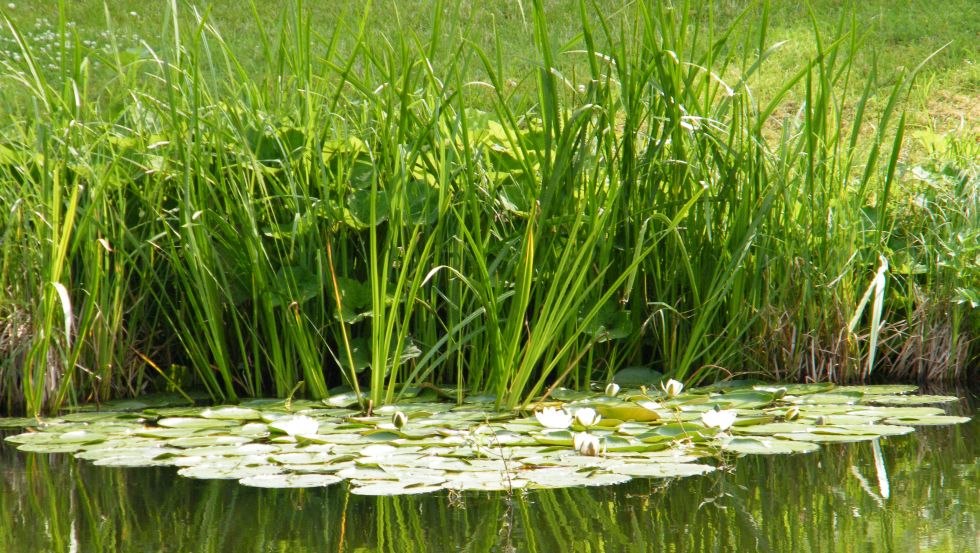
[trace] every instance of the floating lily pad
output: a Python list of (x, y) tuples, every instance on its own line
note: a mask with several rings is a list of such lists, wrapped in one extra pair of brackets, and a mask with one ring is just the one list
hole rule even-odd
[(577, 469), (569, 467), (555, 467), (529, 470), (521, 472), (521, 478), (528, 481), (532, 487), (547, 488), (557, 488), (587, 486), (603, 486), (624, 483), (632, 479), (630, 475), (587, 469)]
[(221, 420), (217, 419), (209, 419), (197, 417), (167, 417), (160, 419), (156, 422), (159, 426), (167, 428), (192, 429), (212, 429), (225, 428), (235, 425), (234, 421)]
[(264, 474), (260, 475), (249, 476), (239, 479), (239, 483), (248, 486), (266, 488), (299, 488), (322, 487), (331, 485), (343, 481), (343, 479), (334, 475), (328, 474)]
[(802, 439), (803, 433), (800, 433), (801, 439), (797, 440), (766, 438), (755, 438), (739, 437), (730, 439), (722, 444), (722, 449), (729, 452), (745, 454), (784, 454), (807, 453), (819, 450), (818, 444), (808, 442)]
[(42, 424), (38, 419), (30, 418), (0, 418), (0, 428), (32, 428)]
[(865, 403), (871, 403), (883, 405), (899, 405), (904, 406), (933, 404), (954, 402), (960, 400), (955, 396), (927, 395), (873, 395), (866, 398)]
[(388, 496), (432, 493), (443, 489), (443, 485), (427, 485), (410, 482), (392, 481), (386, 481), (382, 482), (375, 482), (351, 487), (351, 493), (355, 495), (374, 496)]
[[(418, 398), (395, 406), (381, 406), (370, 416), (319, 401), (249, 400), (237, 406), (161, 408), (122, 413), (83, 411), (63, 418), (31, 422), (36, 428), (7, 440), (26, 451), (74, 453), (78, 458), (109, 466), (175, 466), (184, 477), (248, 480), (242, 484), (269, 487), (309, 487), (350, 480), (352, 493), (370, 495), (425, 493), (441, 489), (506, 491), (528, 486), (541, 488), (613, 484), (635, 477), (659, 478), (702, 474), (714, 468), (695, 460), (716, 457), (719, 451), (744, 454), (782, 454), (814, 451), (818, 442), (860, 441), (912, 432), (914, 425), (963, 423), (969, 418), (948, 416), (941, 407), (917, 405), (953, 400), (946, 396), (911, 396), (912, 387), (835, 387), (826, 384), (770, 385), (745, 381), (724, 383), (667, 397), (659, 390), (627, 390), (614, 397), (559, 390), (544, 404), (572, 412), (592, 406), (602, 418), (587, 430), (574, 423), (571, 429), (546, 429), (530, 414), (497, 411), (488, 402), (457, 404)], [(734, 424), (724, 432), (704, 426), (702, 419), (707, 411), (723, 407), (734, 411)], [(573, 446), (584, 429), (598, 446), (582, 454)], [(406, 415), (397, 427), (392, 420), (397, 411)], [(333, 395), (337, 404), (345, 392)]]
[(257, 420), (261, 418), (261, 414), (258, 410), (250, 408), (230, 406), (204, 409), (199, 416), (210, 419), (231, 420), (241, 421), (246, 420)]
[(239, 480), (247, 477), (254, 476), (280, 474), (283, 470), (277, 465), (263, 464), (249, 465), (244, 463), (228, 462), (202, 462), (182, 468), (177, 472), (180, 476), (199, 479), (232, 479)]
[(628, 463), (617, 466), (613, 469), (616, 473), (634, 477), (665, 478), (691, 476), (704, 474), (715, 470), (715, 467), (709, 465), (690, 463), (670, 463), (663, 462), (659, 463)]
[(938, 415), (931, 416), (909, 417), (890, 418), (883, 421), (889, 424), (898, 425), (927, 426), (960, 424), (972, 420), (968, 417)]

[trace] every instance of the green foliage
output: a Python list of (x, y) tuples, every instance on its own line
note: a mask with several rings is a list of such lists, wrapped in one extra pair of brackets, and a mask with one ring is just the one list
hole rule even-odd
[[(461, 13), (437, 3), (429, 35), (376, 33), (369, 10), (355, 24), (315, 30), (298, 0), (274, 21), (252, 6), (258, 54), (244, 57), (218, 31), (210, 14), (172, 0), (161, 14), (163, 37), (158, 44), (88, 46), (61, 7), (55, 58), (29, 40), (6, 14), (2, 19), (18, 55), (1, 57), (0, 95), (8, 107), (0, 150), (0, 375), (4, 410), (40, 411), (149, 390), (204, 388), (215, 400), (267, 394), (326, 397), (337, 383), (351, 388), (364, 409), (396, 401), (403, 387), (434, 382), (491, 394), (511, 408), (562, 385), (584, 386), (631, 366), (647, 366), (680, 380), (702, 380), (739, 371), (789, 378), (864, 379), (876, 365), (907, 375), (927, 365), (934, 376), (959, 374), (977, 358), (975, 307), (963, 301), (975, 296), (976, 177), (969, 167), (951, 193), (937, 183), (929, 222), (902, 207), (911, 196), (901, 158), (905, 118), (898, 111), (914, 74), (892, 76), (882, 94), (877, 71), (858, 79), (854, 59), (862, 46), (856, 24), (844, 15), (829, 33), (813, 21), (814, 54), (772, 97), (758, 103), (748, 85), (774, 51), (764, 23), (742, 34), (737, 19), (722, 29), (689, 6), (631, 4), (611, 16), (589, 2), (579, 2), (575, 38), (553, 28), (552, 7), (529, 1), (526, 25), (534, 36), (529, 78), (514, 86), (503, 36), (477, 41)], [(948, 341), (908, 349), (925, 335), (948, 335)], [(946, 180), (941, 160), (917, 170)], [(803, 94), (795, 114), (786, 110), (791, 93)], [(933, 359), (944, 347), (957, 354)], [(110, 37), (115, 14), (105, 14)]]

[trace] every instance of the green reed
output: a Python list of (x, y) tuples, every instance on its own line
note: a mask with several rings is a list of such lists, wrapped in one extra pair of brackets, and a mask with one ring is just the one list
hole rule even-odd
[[(364, 408), (396, 401), (424, 383), (446, 386), (452, 394), (491, 392), (504, 407), (522, 406), (559, 385), (586, 386), (629, 366), (648, 366), (685, 381), (752, 372), (784, 379), (864, 379), (879, 365), (894, 375), (960, 375), (977, 356), (975, 307), (953, 301), (977, 294), (976, 272), (952, 270), (969, 246), (961, 233), (976, 226), (976, 178), (967, 171), (950, 194), (936, 190), (927, 216), (902, 209), (912, 192), (903, 179), (904, 99), (914, 75), (854, 75), (854, 57), (863, 47), (856, 23), (844, 16), (830, 35), (813, 28), (817, 54), (767, 103), (756, 101), (749, 84), (778, 46), (769, 44), (762, 3), (762, 25), (747, 30), (741, 17), (720, 28), (709, 10), (637, 3), (609, 16), (591, 2), (578, 2), (582, 33), (572, 42), (556, 45), (542, 1), (528, 2), (526, 22), (534, 34), (534, 75), (507, 75), (503, 58), (512, 54), (499, 35), (493, 49), (465, 40), (475, 30), (460, 13), (438, 3), (429, 34), (378, 35), (364, 18), (326, 30), (312, 28), (299, 0), (270, 22), (253, 7), (260, 59), (241, 59), (205, 11), (171, 0), (159, 43), (89, 52), (62, 18), (58, 36), (64, 52), (54, 69), (37, 64), (31, 43), (19, 39), (20, 59), (4, 58), (0, 92), (9, 112), (1, 134), (0, 374), (4, 410), (36, 413), (74, 403), (164, 389), (204, 388), (215, 400), (260, 395), (325, 397), (339, 384), (355, 390)], [(4, 15), (5, 32), (22, 37)], [(938, 327), (945, 340), (925, 343)], [(943, 252), (944, 266), (925, 261)]]

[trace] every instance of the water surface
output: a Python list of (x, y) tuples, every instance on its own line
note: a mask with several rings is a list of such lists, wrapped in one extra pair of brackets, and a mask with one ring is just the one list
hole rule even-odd
[[(380, 498), (350, 495), (344, 483), (326, 488), (273, 490), (243, 487), (233, 481), (203, 481), (178, 477), (174, 468), (120, 469), (101, 467), (63, 455), (27, 454), (0, 443), (0, 551), (280, 552), (363, 551), (664, 551), (965, 552), (980, 551), (980, 526), (976, 517), (980, 500), (979, 422), (976, 417), (967, 424), (944, 427), (922, 427), (912, 434), (880, 440), (885, 471), (877, 470), (871, 442), (823, 446), (819, 452), (805, 455), (732, 457), (723, 471), (677, 480), (634, 480), (620, 486), (497, 493), (448, 493)], [(952, 414), (974, 415), (976, 395), (949, 407)]]

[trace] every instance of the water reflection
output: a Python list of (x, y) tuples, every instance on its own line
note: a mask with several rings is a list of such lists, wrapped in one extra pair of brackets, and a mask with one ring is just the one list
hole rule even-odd
[[(109, 469), (59, 455), (24, 454), (0, 444), (0, 551), (199, 551), (203, 552), (440, 551), (841, 551), (980, 551), (980, 526), (977, 522), (980, 467), (977, 442), (980, 424), (977, 420), (954, 427), (925, 427), (910, 435), (882, 440), (878, 455), (872, 442), (824, 446), (817, 454), (745, 457), (712, 474), (678, 480), (636, 480), (616, 487), (535, 491), (512, 494), (440, 493), (420, 496), (377, 498), (349, 495), (344, 485), (308, 490), (273, 490), (242, 487), (234, 482), (193, 480), (177, 477), (174, 469)], [(952, 411), (971, 415), (975, 410), (964, 401)]]

